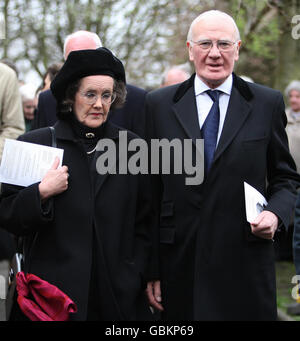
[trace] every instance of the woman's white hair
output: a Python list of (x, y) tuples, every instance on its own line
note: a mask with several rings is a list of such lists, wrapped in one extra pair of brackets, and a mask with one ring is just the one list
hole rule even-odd
[(25, 101), (31, 100), (34, 100), (36, 93), (36, 89), (33, 85), (29, 84), (24, 84), (19, 87), (21, 88), (19, 88), (23, 103)]
[(289, 92), (293, 90), (295, 90), (299, 92), (300, 94), (300, 81), (296, 80), (294, 80), (290, 82), (288, 86), (287, 86), (285, 90), (285, 94), (288, 98), (289, 95)]
[(187, 41), (192, 41), (193, 35), (193, 28), (195, 24), (204, 19), (210, 17), (218, 17), (216, 16), (223, 17), (229, 19), (232, 23), (235, 29), (236, 33), (236, 41), (239, 41), (240, 39), (240, 34), (239, 30), (235, 21), (231, 16), (224, 12), (217, 10), (211, 10), (204, 12), (194, 19), (190, 26), (187, 36)]

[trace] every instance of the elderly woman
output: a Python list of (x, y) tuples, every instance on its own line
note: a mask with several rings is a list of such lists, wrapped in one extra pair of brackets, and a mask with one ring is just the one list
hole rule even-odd
[(21, 94), (23, 111), (25, 123), (26, 132), (28, 132), (31, 128), (34, 119), (35, 111), (37, 105), (36, 100), (36, 90), (34, 86), (30, 84), (25, 84), (21, 86), (20, 87), (20, 92)]
[(287, 120), (288, 118), (288, 123), (286, 129), (288, 135), (290, 151), (296, 163), (297, 169), (299, 173), (300, 169), (300, 155), (299, 151), (300, 147), (300, 81), (294, 80), (287, 87), (285, 91), (285, 95), (287, 96), (289, 102), (289, 106), (286, 110)]
[[(96, 149), (97, 142), (103, 139), (111, 139), (119, 147), (119, 128), (107, 120), (110, 110), (123, 104), (126, 96), (125, 75), (122, 63), (105, 47), (94, 50), (72, 51), (51, 85), (51, 89), (58, 102), (57, 116), (60, 120), (54, 125), (57, 147), (64, 149), (63, 166), (58, 168), (59, 160), (55, 161), (52, 167), (41, 181), (25, 188), (4, 184), (0, 205), (0, 225), (17, 236), (25, 236), (25, 270), (56, 286), (71, 298), (77, 304), (77, 313), (71, 316), (73, 320), (133, 320), (150, 318), (151, 314), (144, 296), (145, 283), (144, 278), (149, 246), (147, 224), (148, 218), (147, 178), (140, 175), (99, 174), (96, 169), (96, 163), (101, 152)], [(42, 128), (28, 133), (18, 138), (23, 141), (45, 145), (51, 145), (51, 133), (49, 128)], [(136, 137), (132, 133), (128, 133), (128, 141)]]
[[(297, 171), (300, 172), (300, 152), (299, 154), (300, 146), (300, 81), (294, 80), (293, 79), (285, 89), (285, 94), (288, 100), (288, 106), (286, 110), (287, 122), (286, 130), (289, 144), (290, 152), (296, 164)], [(293, 242), (294, 220), (292, 215), (290, 224), (288, 230), (283, 233), (279, 234), (277, 240), (275, 240), (275, 248), (277, 255), (277, 260), (289, 260), (289, 261), (293, 259)]]

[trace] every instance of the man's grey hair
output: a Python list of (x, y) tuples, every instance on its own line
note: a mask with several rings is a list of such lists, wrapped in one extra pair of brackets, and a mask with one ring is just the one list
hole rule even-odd
[(292, 80), (286, 88), (285, 90), (285, 94), (288, 98), (290, 91), (295, 90), (299, 92), (300, 94), (300, 81), (296, 80)]
[(213, 17), (211, 16), (217, 17), (217, 16), (226, 18), (230, 20), (235, 28), (236, 34), (236, 41), (239, 41), (240, 39), (240, 33), (236, 23), (234, 19), (228, 14), (224, 12), (217, 10), (211, 10), (204, 12), (194, 19), (190, 26), (187, 37), (187, 41), (192, 41), (193, 39), (193, 29), (194, 25), (198, 23), (201, 20), (208, 17)]
[(70, 39), (73, 38), (81, 36), (88, 35), (94, 40), (96, 44), (96, 48), (102, 47), (102, 43), (100, 37), (95, 33), (87, 31), (81, 30), (79, 31), (77, 31), (69, 35), (65, 38), (63, 54), (64, 54), (64, 58), (66, 54), (66, 47)]

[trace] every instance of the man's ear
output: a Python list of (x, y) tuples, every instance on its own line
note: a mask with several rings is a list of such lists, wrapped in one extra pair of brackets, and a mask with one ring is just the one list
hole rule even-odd
[(239, 57), (239, 52), (242, 42), (240, 39), (237, 43), (237, 49), (235, 55), (235, 61), (238, 61)]
[(191, 61), (195, 60), (194, 59), (192, 51), (192, 46), (190, 42), (188, 40), (187, 43), (186, 42), (188, 48), (189, 56), (189, 60)]

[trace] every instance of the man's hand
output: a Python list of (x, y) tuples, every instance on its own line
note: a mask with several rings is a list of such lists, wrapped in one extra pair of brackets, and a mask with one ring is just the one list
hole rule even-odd
[(251, 225), (251, 229), (253, 234), (258, 237), (266, 239), (273, 239), (273, 238), (278, 226), (278, 218), (275, 214), (271, 212), (266, 210), (267, 211), (262, 211), (250, 225)]
[(160, 281), (152, 281), (147, 283), (147, 287), (146, 292), (148, 299), (150, 305), (154, 308), (160, 311), (162, 311), (164, 310), (162, 305), (160, 304), (161, 300), (161, 294)]

